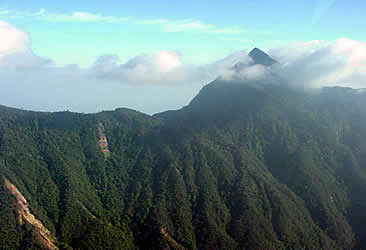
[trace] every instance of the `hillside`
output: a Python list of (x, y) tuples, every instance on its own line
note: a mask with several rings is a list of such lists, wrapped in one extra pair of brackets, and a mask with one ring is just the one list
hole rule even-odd
[[(326, 88), (316, 93), (292, 88), (284, 84), (250, 83), (218, 79), (203, 88), (190, 104), (180, 110), (149, 116), (126, 108), (94, 114), (82, 114), (67, 112), (48, 113), (24, 111), (0, 106), (0, 247), (7, 248), (48, 247), (39, 240), (39, 229), (28, 222), (20, 223), (18, 210), (13, 207), (21, 196), (25, 199), (30, 213), (41, 222), (55, 240), (54, 244), (61, 249), (81, 248), (154, 249), (234, 249), (283, 248), (360, 248), (365, 245), (366, 201), (366, 96), (362, 91), (338, 87)], [(6, 181), (11, 182), (21, 195), (16, 196), (7, 189)]]

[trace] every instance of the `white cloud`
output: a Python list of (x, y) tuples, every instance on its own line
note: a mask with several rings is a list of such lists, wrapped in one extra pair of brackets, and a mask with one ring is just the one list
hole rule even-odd
[(337, 86), (360, 87), (366, 87), (366, 43), (347, 39), (339, 39), (333, 42), (310, 41), (312, 42), (294, 44), (289, 48), (272, 49), (270, 52), (281, 64), (277, 71), (286, 79), (294, 84), (301, 86), (312, 87)]
[(19, 51), (23, 51), (28, 49), (31, 41), (27, 33), (21, 31), (7, 23), (3, 21), (0, 21), (0, 32), (1, 36), (0, 43), (0, 60), (3, 56)]
[(0, 21), (0, 67), (9, 69), (24, 70), (42, 66), (51, 62), (50, 60), (41, 58), (33, 54), (31, 47), (31, 40), (28, 34), (3, 21)]
[[(253, 60), (248, 56), (246, 51), (238, 51), (222, 59), (210, 64), (196, 66), (192, 65), (183, 64), (180, 53), (168, 51), (160, 51), (155, 53), (139, 55), (129, 60), (125, 63), (120, 63), (118, 56), (114, 55), (108, 55), (102, 56), (96, 60), (92, 69), (92, 74), (98, 78), (103, 79), (118, 81), (123, 84), (146, 85), (151, 84), (156, 85), (177, 86), (181, 85), (188, 86), (202, 86), (215, 79), (221, 75), (228, 79), (232, 77), (234, 73), (232, 67), (239, 62), (245, 65), (249, 65)], [(253, 75), (249, 69), (247, 74)]]
[[(314, 41), (302, 42), (292, 42), (283, 46), (270, 49), (269, 52), (270, 55), (277, 60), (284, 63), (291, 63), (296, 60), (303, 57), (307, 56), (313, 53), (318, 50), (327, 46), (331, 43), (330, 42), (317, 40), (312, 40)], [(281, 44), (284, 41), (280, 41)]]
[(251, 65), (253, 66), (244, 67), (239, 73), (239, 78), (249, 81), (259, 81), (267, 79), (271, 76), (271, 70), (269, 70), (266, 66), (260, 65)]
[(191, 67), (183, 64), (178, 53), (169, 51), (161, 51), (154, 53), (140, 55), (130, 59), (126, 63), (122, 64), (119, 63), (119, 58), (115, 55), (108, 55), (98, 58), (94, 64), (93, 69), (93, 74), (99, 78), (103, 79), (116, 80), (122, 83), (137, 84), (144, 85), (149, 83), (162, 84), (170, 83), (171, 84), (184, 81), (190, 78), (192, 74), (196, 74), (196, 70)]
[(159, 52), (149, 55), (143, 55), (135, 57), (128, 61), (125, 65), (125, 67), (129, 68), (144, 67), (149, 67), (154, 68), (162, 72), (167, 72), (172, 70), (177, 67), (182, 66), (182, 63), (179, 54), (174, 52), (164, 51), (159, 51)]
[[(316, 41), (297, 43), (281, 48), (270, 49), (269, 54), (281, 63), (271, 68), (267, 68), (260, 65), (252, 65), (252, 61), (245, 51), (239, 51), (210, 64), (196, 66), (184, 64), (180, 53), (172, 51), (159, 51), (154, 53), (138, 55), (125, 62), (120, 62), (118, 55), (105, 55), (97, 59), (91, 68), (82, 69), (75, 65), (60, 67), (52, 66), (51, 61), (33, 54), (31, 47), (31, 40), (28, 34), (4, 22), (0, 22), (0, 56), (0, 104), (31, 109), (55, 111), (69, 109), (75, 111), (92, 112), (119, 107), (129, 107), (150, 113), (154, 113), (168, 109), (175, 109), (187, 104), (192, 97), (196, 95), (201, 87), (221, 75), (226, 79), (239, 78), (244, 82), (255, 80), (282, 79), (296, 86), (317, 87), (340, 85), (338, 86), (366, 87), (366, 43), (345, 39), (340, 39), (333, 42)], [(242, 63), (242, 69), (238, 74), (231, 69), (238, 62)]]

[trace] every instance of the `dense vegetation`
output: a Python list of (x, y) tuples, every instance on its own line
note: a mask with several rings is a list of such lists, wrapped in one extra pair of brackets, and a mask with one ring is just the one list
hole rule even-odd
[[(80, 114), (68, 112), (50, 113), (29, 112), (0, 106), (0, 175), (9, 179), (28, 200), (32, 212), (57, 237), (57, 244), (61, 249), (78, 248), (160, 249), (166, 248), (209, 249), (272, 248), (358, 248), (365, 245), (366, 201), (366, 95), (347, 88), (328, 88), (316, 94), (277, 85), (247, 84), (217, 80), (203, 88), (189, 105), (178, 111), (171, 111), (152, 116), (125, 109), (93, 114)], [(0, 182), (0, 248), (38, 247), (30, 225), (19, 225), (14, 205), (15, 200), (5, 188), (1, 177)], [(110, 154), (103, 154), (98, 145), (98, 122), (103, 124)]]

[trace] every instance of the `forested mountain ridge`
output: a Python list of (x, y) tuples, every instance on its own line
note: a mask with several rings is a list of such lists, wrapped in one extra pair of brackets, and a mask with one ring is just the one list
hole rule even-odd
[(17, 212), (14, 208), (15, 198), (6, 188), (3, 177), (9, 180), (27, 200), (31, 213), (42, 222), (56, 240), (55, 244), (62, 249), (80, 248), (159, 249), (228, 249), (289, 248), (360, 248), (365, 245), (366, 201), (366, 97), (363, 92), (347, 88), (326, 88), (316, 93), (297, 89), (281, 84), (249, 83), (218, 79), (204, 87), (190, 104), (180, 110), (150, 116), (128, 109), (122, 109), (94, 114), (82, 114), (67, 112), (47, 113), (24, 111), (0, 106), (0, 200), (0, 246), (7, 248), (42, 247), (35, 228), (28, 224), (19, 224)]

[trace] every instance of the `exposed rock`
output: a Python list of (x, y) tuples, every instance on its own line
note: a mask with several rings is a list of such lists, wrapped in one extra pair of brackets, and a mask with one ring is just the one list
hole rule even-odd
[(171, 235), (167, 232), (167, 229), (162, 227), (160, 231), (161, 235), (170, 243), (174, 250), (175, 249), (180, 249), (178, 250), (183, 249), (181, 250), (186, 249), (181, 245), (177, 242), (177, 241), (173, 239)]
[(98, 144), (106, 159), (109, 156), (110, 152), (108, 147), (108, 143), (107, 138), (104, 133), (104, 127), (102, 123), (100, 121), (98, 124), (98, 130), (99, 140)]
[(5, 185), (6, 187), (16, 199), (15, 207), (19, 215), (19, 224), (23, 224), (27, 223), (33, 226), (39, 237), (41, 245), (47, 249), (58, 249), (54, 244), (56, 240), (51, 234), (51, 232), (30, 212), (28, 204), (26, 200), (16, 187), (11, 183), (8, 179), (4, 178)]

